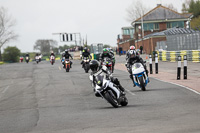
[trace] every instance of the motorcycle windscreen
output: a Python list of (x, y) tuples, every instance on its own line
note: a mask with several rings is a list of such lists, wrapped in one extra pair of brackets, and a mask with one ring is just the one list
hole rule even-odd
[(102, 86), (103, 83), (104, 75), (99, 75), (101, 74), (97, 75), (95, 80), (96, 80), (98, 86)]
[(134, 63), (132, 66), (132, 74), (137, 75), (135, 74), (139, 74), (145, 71), (143, 65), (140, 63)]

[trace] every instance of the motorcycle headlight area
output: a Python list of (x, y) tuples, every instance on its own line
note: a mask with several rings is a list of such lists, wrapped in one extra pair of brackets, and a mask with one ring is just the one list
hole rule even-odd
[(97, 85), (100, 86), (102, 86), (102, 81), (98, 80), (100, 81), (97, 81)]

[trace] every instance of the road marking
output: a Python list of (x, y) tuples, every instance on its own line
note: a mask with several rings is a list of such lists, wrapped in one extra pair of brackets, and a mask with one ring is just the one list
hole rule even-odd
[(2, 92), (3, 93), (5, 93), (9, 87), (8, 85)]
[(61, 70), (61, 67), (59, 65), (59, 70)]
[(191, 91), (199, 95), (200, 95), (200, 92), (197, 91), (191, 88), (178, 84), (171, 82), (164, 81), (154, 77), (150, 77), (160, 81), (167, 83), (171, 83), (171, 84), (179, 86)]
[(136, 95), (130, 91), (131, 90), (125, 89), (127, 92), (134, 96)]

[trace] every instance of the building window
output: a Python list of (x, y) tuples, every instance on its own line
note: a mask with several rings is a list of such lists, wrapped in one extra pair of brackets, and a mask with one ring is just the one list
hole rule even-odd
[(129, 29), (124, 29), (123, 31), (123, 35), (130, 35), (130, 33)]
[(159, 30), (159, 23), (154, 23), (154, 30)]
[(167, 25), (167, 29), (172, 28), (172, 23), (168, 22)]

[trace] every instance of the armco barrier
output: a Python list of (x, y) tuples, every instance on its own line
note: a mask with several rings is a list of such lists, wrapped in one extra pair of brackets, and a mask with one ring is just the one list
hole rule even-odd
[(187, 60), (190, 61), (196, 62), (200, 62), (200, 50), (185, 50), (181, 51), (157, 51), (158, 55), (158, 59), (161, 61), (167, 61), (174, 62), (178, 60), (178, 56), (181, 56), (181, 61), (185, 60), (184, 59), (184, 55), (187, 55)]

